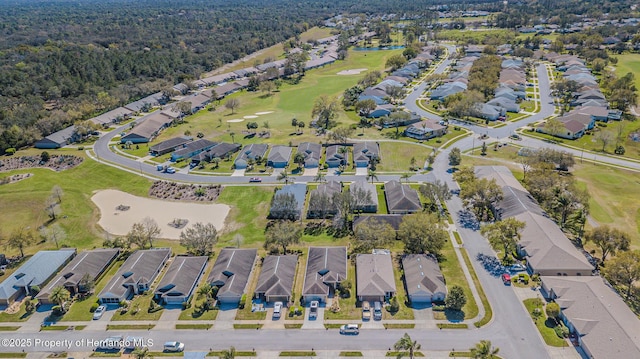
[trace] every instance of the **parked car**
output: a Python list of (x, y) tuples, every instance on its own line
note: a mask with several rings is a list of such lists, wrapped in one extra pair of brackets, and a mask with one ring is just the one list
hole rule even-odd
[(367, 301), (363, 301), (362, 304), (362, 320), (365, 321), (369, 321), (371, 318), (371, 310), (370, 303)]
[(164, 166), (162, 165), (157, 165), (156, 167), (157, 171), (164, 171)]
[(258, 177), (251, 177), (249, 180), (249, 182), (262, 182), (262, 178)]
[(165, 171), (167, 173), (172, 174), (176, 172), (176, 170), (172, 167), (167, 167)]
[(381, 320), (382, 318), (382, 307), (381, 302), (377, 301), (375, 302), (374, 303), (374, 316), (373, 314), (374, 320)]
[(314, 320), (317, 318), (318, 312), (319, 302), (317, 301), (311, 301), (310, 306), (309, 316), (309, 320)]
[(163, 352), (183, 352), (184, 350), (185, 344), (180, 342), (175, 341), (171, 341), (169, 342), (165, 342), (163, 346)]
[(501, 276), (501, 278), (504, 284), (507, 285), (511, 285), (511, 278), (510, 274), (506, 273), (503, 273)]
[(526, 271), (526, 267), (524, 265), (520, 264), (514, 264), (509, 267), (509, 271), (512, 272), (519, 272)]
[(273, 319), (279, 319), (281, 316), (281, 314), (283, 306), (283, 302), (275, 302), (274, 307), (273, 315)]
[(93, 320), (99, 320), (103, 315), (107, 308), (105, 305), (101, 305), (94, 311), (93, 316)]
[(359, 328), (358, 324), (345, 324), (340, 327), (340, 334), (350, 334), (355, 335), (359, 334)]

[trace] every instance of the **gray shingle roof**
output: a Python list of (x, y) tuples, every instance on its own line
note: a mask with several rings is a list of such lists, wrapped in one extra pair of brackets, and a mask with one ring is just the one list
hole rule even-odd
[(292, 255), (274, 256), (270, 255), (265, 258), (262, 265), (262, 269), (259, 277), (255, 292), (256, 295), (275, 296), (291, 296), (292, 293), (298, 257), (297, 255)]
[(173, 118), (159, 112), (154, 112), (153, 114), (149, 115), (146, 119), (139, 123), (130, 131), (128, 135), (131, 134), (150, 139), (152, 137), (162, 128), (173, 122)]
[(43, 139), (46, 140), (57, 143), (61, 146), (67, 145), (69, 140), (73, 138), (75, 133), (75, 126), (73, 125), (56, 132), (49, 135)]
[(213, 286), (219, 286), (218, 296), (227, 294), (235, 296), (243, 294), (256, 258), (257, 253), (257, 249), (245, 249), (223, 248), (220, 253), (208, 277), (207, 281)]
[(297, 152), (303, 154), (305, 158), (305, 166), (317, 166), (320, 160), (321, 156), (322, 147), (319, 143), (303, 142), (298, 145)]
[(353, 227), (354, 229), (361, 225), (369, 226), (371, 222), (377, 222), (381, 223), (388, 224), (395, 230), (399, 230), (399, 227), (405, 215), (397, 214), (386, 215), (382, 214), (378, 215), (374, 214), (375, 215), (361, 215), (355, 218), (353, 222)]
[(502, 218), (513, 217), (526, 223), (519, 245), (524, 248), (528, 256), (528, 262), (535, 272), (546, 273), (553, 272), (576, 271), (591, 272), (593, 267), (582, 253), (576, 248), (555, 223), (548, 217), (522, 185), (516, 180), (507, 167), (501, 166), (476, 166), (476, 173), (479, 178), (495, 179), (497, 183), (503, 190), (503, 199), (497, 206)]
[(196, 151), (202, 150), (208, 147), (216, 146), (216, 143), (206, 139), (199, 139), (192, 142), (187, 143), (185, 147), (177, 150), (173, 153), (176, 157), (180, 156), (183, 157), (188, 155)]
[(60, 271), (57, 277), (55, 277), (41, 290), (37, 296), (38, 299), (46, 299), (55, 287), (62, 286), (78, 286), (82, 278), (88, 274), (94, 280), (103, 272), (116, 257), (120, 250), (116, 248), (104, 248), (84, 251), (79, 254)]
[(128, 291), (128, 286), (135, 286), (139, 283), (146, 283), (151, 284), (164, 264), (171, 254), (171, 248), (157, 248), (146, 250), (138, 250), (130, 255), (117, 272), (99, 294), (99, 298), (109, 297), (116, 298), (122, 298)]
[(251, 144), (244, 147), (240, 152), (235, 162), (243, 161), (245, 162), (249, 159), (254, 159), (258, 156), (264, 158), (266, 152), (268, 148), (268, 144)]
[(158, 285), (155, 292), (156, 296), (163, 297), (169, 297), (178, 296), (187, 297), (191, 295), (207, 263), (208, 257), (204, 256), (191, 257), (185, 256), (176, 256), (173, 260), (166, 273)]
[(384, 296), (388, 293), (396, 293), (396, 287), (391, 256), (387, 251), (373, 254), (358, 254), (356, 258), (357, 297), (376, 296)]
[(158, 143), (150, 147), (150, 151), (156, 151), (160, 152), (180, 146), (190, 142), (193, 138), (186, 136), (181, 136), (179, 137), (175, 137)]
[(359, 180), (351, 183), (349, 190), (352, 191), (362, 190), (366, 191), (370, 193), (370, 203), (366, 204), (368, 206), (378, 206), (378, 198), (376, 189), (375, 185), (371, 184), (364, 180)]
[(418, 295), (432, 295), (435, 293), (446, 293), (447, 291), (444, 277), (441, 272), (439, 265), (436, 259), (431, 256), (423, 254), (408, 254), (403, 257), (402, 262), (405, 283), (407, 290), (409, 296)]
[(398, 181), (392, 180), (384, 184), (385, 194), (389, 213), (398, 212), (413, 212), (420, 211), (422, 207), (417, 191), (411, 188), (407, 185), (402, 184)]
[(121, 117), (125, 117), (131, 115), (132, 111), (124, 107), (120, 107), (102, 114), (91, 119), (90, 119), (93, 123), (101, 125), (104, 124), (109, 124), (113, 122), (116, 118)]
[(595, 358), (640, 358), (640, 321), (619, 296), (598, 276), (591, 277), (541, 277), (543, 286), (547, 291), (551, 289), (557, 297), (555, 301), (560, 305), (562, 313), (581, 335), (582, 346)]
[(347, 254), (346, 247), (309, 247), (309, 252), (303, 289), (303, 295), (329, 295), (329, 288), (326, 283), (339, 283), (347, 278)]
[(291, 156), (292, 152), (292, 148), (288, 146), (278, 145), (274, 145), (271, 149), (267, 158), (268, 162), (288, 162)]
[(62, 249), (64, 250), (46, 251), (39, 251), (18, 268), (15, 272), (6, 278), (0, 285), (0, 299), (5, 301), (12, 298), (18, 291), (27, 286), (38, 286), (42, 287), (49, 278), (75, 255), (76, 249)]

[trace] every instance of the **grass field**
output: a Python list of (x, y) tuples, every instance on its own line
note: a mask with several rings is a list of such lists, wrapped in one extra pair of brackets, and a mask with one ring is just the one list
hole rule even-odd
[(443, 30), (438, 32), (436, 36), (438, 39), (445, 40), (450, 40), (458, 42), (467, 43), (474, 41), (478, 43), (482, 43), (482, 41), (488, 37), (497, 37), (506, 41), (515, 39), (516, 35), (513, 31), (504, 29), (491, 29), (484, 31), (471, 31), (449, 30)]
[(534, 317), (533, 313), (536, 308), (540, 311), (540, 317), (534, 320), (534, 322), (544, 340), (547, 345), (555, 347), (563, 347), (568, 346), (567, 341), (558, 337), (552, 327), (547, 324), (551, 321), (547, 317), (543, 307), (541, 304), (541, 300), (537, 298), (530, 298), (523, 301), (526, 308), (533, 319)]
[(640, 76), (637, 75), (640, 73), (640, 54), (634, 54), (628, 53), (614, 56), (618, 61), (615, 67), (616, 76), (621, 77), (625, 75), (630, 72), (634, 74), (635, 80), (635, 87), (640, 89)]

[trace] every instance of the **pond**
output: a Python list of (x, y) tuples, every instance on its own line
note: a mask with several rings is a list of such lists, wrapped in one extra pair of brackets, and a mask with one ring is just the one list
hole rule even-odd
[(387, 50), (391, 50), (402, 49), (406, 47), (404, 46), (387, 46), (383, 47), (354, 47), (353, 50), (356, 51), (374, 51)]

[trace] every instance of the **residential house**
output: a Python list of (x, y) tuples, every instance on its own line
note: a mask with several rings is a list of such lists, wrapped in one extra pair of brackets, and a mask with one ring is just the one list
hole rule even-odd
[(497, 205), (495, 209), (497, 219), (514, 218), (527, 224), (521, 234), (521, 239), (518, 244), (518, 250), (527, 260), (527, 268), (530, 273), (536, 273), (541, 275), (562, 276), (591, 276), (594, 268), (580, 250), (575, 247), (558, 226), (540, 207), (527, 190), (520, 184), (507, 167), (501, 166), (476, 166), (475, 170), (477, 178), (486, 178), (490, 180), (496, 180), (497, 185), (503, 190), (503, 199)]
[(101, 126), (106, 127), (112, 124), (117, 123), (123, 120), (129, 119), (133, 112), (130, 110), (123, 107), (117, 108), (90, 119), (93, 123)]
[[(296, 220), (302, 218), (302, 213), (304, 210), (304, 204), (306, 196), (307, 186), (303, 183), (296, 184), (289, 184), (284, 186), (276, 191), (269, 214), (269, 218), (276, 219), (287, 219)], [(291, 208), (284, 208), (278, 207), (279, 201), (277, 200), (279, 196), (292, 196), (296, 202), (296, 206), (293, 213)]]
[(171, 255), (171, 248), (155, 248), (146, 250), (138, 250), (130, 255), (117, 272), (98, 295), (99, 301), (103, 304), (117, 304), (124, 300), (131, 299), (134, 295), (143, 293), (151, 289), (151, 286), (155, 279), (160, 273), (166, 262)]
[(193, 257), (187, 256), (175, 256), (162, 279), (155, 290), (154, 296), (157, 301), (166, 304), (180, 304), (184, 302), (188, 302), (197, 286), (207, 264), (208, 257), (204, 256), (197, 256)]
[(158, 92), (148, 96), (137, 101), (135, 101), (124, 106), (127, 109), (134, 113), (138, 113), (150, 107), (155, 107), (159, 106), (165, 102), (165, 98), (162, 92)]
[(136, 124), (134, 128), (125, 135), (121, 137), (120, 142), (124, 144), (125, 143), (130, 142), (134, 144), (141, 143), (145, 143), (149, 142), (161, 132), (165, 128), (169, 127), (174, 122), (174, 118), (160, 112), (154, 112), (146, 117)]
[(217, 144), (211, 148), (198, 154), (191, 157), (191, 162), (197, 164), (203, 161), (207, 162), (211, 162), (215, 158), (221, 159), (230, 158), (232, 154), (236, 152), (241, 148), (241, 144), (221, 142)]
[(304, 164), (304, 168), (317, 168), (321, 157), (322, 147), (319, 143), (303, 142), (298, 145), (297, 153), (302, 153), (305, 159)]
[(210, 96), (207, 96), (204, 92), (202, 93), (197, 94), (187, 97), (186, 97), (179, 102), (183, 102), (181, 103), (187, 102), (191, 104), (191, 110), (190, 108), (191, 113), (195, 113), (202, 109), (208, 104), (212, 101), (211, 100)]
[(10, 275), (0, 283), (0, 305), (4, 306), (8, 306), (22, 297), (28, 295), (33, 287), (38, 287), (42, 288), (54, 275), (58, 270), (72, 259), (76, 253), (76, 249), (61, 249), (63, 250), (41, 251), (38, 252), (30, 258)]
[(366, 118), (379, 118), (381, 117), (388, 116), (394, 111), (395, 107), (393, 104), (383, 104), (381, 105), (377, 105), (375, 109), (367, 114)]
[(267, 166), (275, 168), (285, 168), (288, 166), (292, 153), (293, 149), (291, 147), (282, 145), (274, 145), (271, 149), (267, 158)]
[(364, 180), (359, 180), (351, 183), (349, 190), (352, 196), (357, 191), (363, 191), (369, 194), (367, 203), (355, 204), (352, 206), (352, 210), (357, 213), (376, 213), (378, 208), (378, 198), (376, 189), (375, 185)]
[(234, 163), (235, 169), (246, 169), (249, 161), (255, 161), (257, 157), (264, 158), (268, 148), (268, 144), (251, 144), (244, 147), (240, 152)]
[(570, 113), (575, 113), (583, 115), (587, 115), (591, 117), (595, 121), (608, 122), (610, 112), (607, 107), (599, 106), (582, 106), (572, 110)]
[(438, 122), (434, 120), (427, 119), (418, 123), (413, 124), (407, 127), (404, 132), (405, 136), (416, 139), (421, 140), (427, 140), (431, 138), (443, 136), (447, 132), (447, 127), (442, 125)]
[(490, 105), (485, 103), (486, 104), (477, 104), (476, 108), (477, 116), (484, 119), (491, 121), (496, 121), (501, 117), (506, 116), (506, 109), (502, 107)]
[[(555, 134), (554, 136), (569, 139), (576, 139), (582, 137), (585, 133), (585, 128), (584, 124), (578, 121), (574, 120), (569, 120), (565, 121), (561, 121), (564, 127), (563, 132)], [(537, 132), (547, 133), (546, 129), (543, 124), (536, 128)]]
[(86, 278), (95, 283), (107, 269), (116, 258), (120, 251), (118, 248), (102, 248), (82, 252), (74, 257), (59, 273), (58, 276), (53, 279), (44, 287), (40, 291), (36, 297), (41, 304), (54, 304), (48, 298), (55, 288), (61, 286), (68, 290), (71, 296), (81, 293), (86, 293), (89, 289), (82, 286), (82, 281)]
[(391, 214), (406, 214), (418, 212), (422, 210), (422, 206), (417, 191), (406, 185), (394, 180), (385, 183), (384, 188), (388, 211)]
[(446, 282), (436, 258), (430, 255), (424, 254), (407, 254), (402, 259), (402, 266), (404, 274), (404, 280), (409, 300), (413, 305), (420, 304), (430, 304), (433, 302), (443, 302), (447, 294)]
[(378, 142), (366, 141), (364, 142), (358, 142), (354, 143), (353, 148), (353, 162), (355, 167), (368, 167), (372, 160), (375, 159), (380, 160), (380, 154)]
[(205, 139), (199, 139), (192, 142), (186, 143), (183, 148), (178, 149), (171, 154), (171, 161), (174, 162), (184, 159), (190, 158), (200, 153), (208, 150), (214, 147), (218, 143)]
[(496, 107), (504, 108), (507, 112), (518, 113), (520, 110), (520, 106), (515, 101), (508, 98), (501, 97), (497, 97), (487, 102), (486, 104), (489, 105)]
[(328, 297), (332, 297), (339, 283), (347, 279), (347, 251), (346, 247), (309, 247), (309, 250), (302, 293), (304, 301), (308, 303), (315, 300), (326, 303)]
[(359, 215), (354, 218), (352, 226), (354, 231), (361, 225), (366, 227), (371, 225), (373, 223), (377, 223), (386, 224), (390, 226), (394, 231), (398, 231), (402, 222), (404, 215), (398, 214), (392, 214), (388, 215), (382, 214), (377, 214), (373, 215)]
[(235, 81), (233, 82), (228, 82), (210, 89), (204, 91), (203, 94), (213, 98), (213, 93), (215, 90), (215, 100), (219, 100), (229, 95), (239, 91), (243, 89), (243, 85), (238, 83)]
[(582, 277), (568, 277), (542, 276), (541, 293), (549, 300), (554, 300), (561, 308), (561, 317), (587, 358), (640, 358), (640, 321), (618, 294), (600, 276)]
[(218, 287), (218, 301), (222, 304), (238, 305), (246, 289), (247, 284), (256, 259), (257, 253), (257, 249), (247, 249), (225, 248), (220, 251), (216, 261), (208, 277), (207, 281), (212, 286)]
[(356, 272), (357, 300), (374, 302), (377, 301), (383, 302), (396, 295), (396, 288), (391, 253), (387, 250), (374, 250), (373, 254), (358, 254), (356, 258)]
[(175, 85), (171, 88), (175, 91), (178, 92), (182, 95), (186, 95), (190, 90), (189, 86), (187, 84), (183, 83), (180, 83)]
[(187, 143), (191, 142), (194, 138), (187, 136), (181, 136), (177, 137), (174, 137), (164, 141), (158, 143), (150, 147), (150, 154), (154, 156), (160, 156), (174, 151), (185, 147)]
[(325, 162), (329, 168), (336, 168), (340, 166), (346, 166), (348, 162), (348, 148), (340, 145), (331, 145), (326, 147), (325, 152)]
[(333, 200), (335, 195), (342, 192), (342, 183), (334, 180), (321, 184), (315, 189), (311, 191), (310, 196), (309, 205), (307, 213), (307, 218), (324, 218), (335, 215), (338, 211), (338, 209)]
[(291, 302), (294, 298), (292, 299), (294, 282), (298, 260), (298, 255), (281, 255), (283, 256), (268, 255), (264, 259), (255, 291), (255, 296), (263, 299), (267, 302), (273, 302), (280, 301), (286, 303)]
[(51, 134), (47, 136), (42, 139), (35, 142), (34, 147), (40, 149), (57, 149), (72, 143), (80, 139), (77, 133), (74, 125), (73, 125), (66, 128)]

